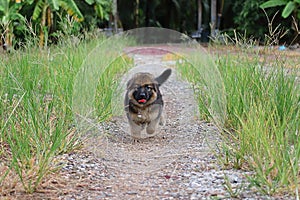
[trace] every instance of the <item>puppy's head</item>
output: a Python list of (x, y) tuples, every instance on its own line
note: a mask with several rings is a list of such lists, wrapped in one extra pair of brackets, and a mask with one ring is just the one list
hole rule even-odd
[(157, 97), (158, 85), (158, 84), (153, 75), (149, 73), (136, 73), (133, 78), (127, 83), (128, 97), (133, 103), (139, 106), (142, 106), (150, 104), (155, 101)]

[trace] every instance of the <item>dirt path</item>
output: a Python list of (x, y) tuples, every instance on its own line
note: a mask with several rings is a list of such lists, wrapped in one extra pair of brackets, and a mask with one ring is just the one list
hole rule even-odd
[[(57, 181), (52, 179), (52, 188), (47, 188), (55, 191), (55, 199), (148, 199), (231, 199), (225, 185), (232, 187), (232, 195), (235, 191), (238, 197), (244, 199), (271, 199), (259, 195), (246, 188), (248, 184), (246, 178), (249, 172), (222, 169), (213, 153), (220, 141), (220, 136), (217, 129), (213, 125), (200, 121), (197, 117), (197, 109), (192, 90), (187, 82), (180, 80), (173, 68), (173, 73), (169, 80), (161, 87), (165, 103), (166, 125), (160, 128), (158, 135), (152, 138), (145, 139), (135, 143), (128, 134), (128, 126), (124, 115), (114, 118), (111, 122), (99, 125), (98, 130), (94, 135), (87, 140), (82, 150), (64, 156), (64, 166), (60, 173)], [(172, 62), (162, 62), (162, 55), (133, 55), (137, 70), (149, 70), (155, 74), (159, 74), (167, 67), (172, 67)], [(45, 194), (35, 195), (36, 198), (44, 199)]]

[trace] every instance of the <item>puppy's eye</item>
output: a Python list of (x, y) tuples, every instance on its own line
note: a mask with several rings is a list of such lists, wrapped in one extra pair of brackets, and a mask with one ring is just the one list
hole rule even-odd
[(147, 91), (151, 91), (152, 89), (152, 87), (151, 86), (147, 86), (145, 87)]

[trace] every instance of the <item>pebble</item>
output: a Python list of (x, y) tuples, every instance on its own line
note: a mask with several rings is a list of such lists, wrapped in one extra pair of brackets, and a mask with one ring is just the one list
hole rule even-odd
[(136, 191), (129, 191), (127, 192), (126, 193), (126, 194), (133, 195), (135, 195), (139, 193)]

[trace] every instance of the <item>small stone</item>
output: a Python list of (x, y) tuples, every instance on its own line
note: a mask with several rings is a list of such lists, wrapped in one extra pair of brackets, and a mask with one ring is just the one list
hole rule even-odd
[(126, 193), (126, 194), (131, 195), (137, 195), (139, 193), (136, 191), (129, 191), (127, 192)]
[(106, 197), (113, 197), (113, 194), (105, 192), (104, 193)]

